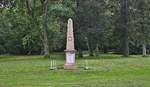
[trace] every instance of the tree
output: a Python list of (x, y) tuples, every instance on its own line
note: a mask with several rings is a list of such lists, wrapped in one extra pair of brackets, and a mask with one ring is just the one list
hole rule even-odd
[(47, 22), (48, 24), (48, 0), (45, 0), (42, 2), (43, 6), (42, 4), (43, 8), (43, 33), (42, 31), (43, 35), (43, 39), (44, 51), (44, 56), (47, 57), (49, 56), (49, 47), (48, 34), (47, 35), (48, 31), (48, 27)]
[(150, 5), (149, 7), (150, 3), (149, 0), (137, 0), (135, 8), (136, 8), (135, 13), (135, 18), (136, 16), (135, 20), (134, 24), (135, 22), (135, 26), (136, 36), (135, 36), (138, 41), (138, 42), (142, 44), (142, 52), (143, 56), (146, 56), (147, 54), (147, 46), (150, 40), (149, 37), (150, 39), (150, 29), (149, 29), (150, 27), (149, 23), (150, 25), (150, 14), (149, 16), (150, 12)]
[(120, 9), (119, 7), (120, 11), (118, 12), (119, 14), (119, 16), (116, 23), (117, 23), (116, 26), (117, 31), (116, 29), (117, 32), (115, 33), (118, 33), (118, 37), (119, 35), (121, 45), (122, 53), (124, 56), (129, 56), (129, 29), (128, 25), (129, 19), (129, 0), (120, 0)]
[[(82, 38), (83, 37), (87, 43), (87, 47), (89, 51), (90, 56), (93, 56), (94, 55), (94, 51), (96, 48), (98, 41), (98, 39), (99, 35), (103, 32), (101, 32), (102, 30), (101, 23), (103, 15), (104, 3), (104, 1), (102, 0), (99, 1), (95, 0), (91, 1), (87, 0), (82, 1), (82, 0), (78, 1), (77, 2), (77, 7), (78, 5), (77, 10), (78, 26), (79, 26), (78, 29), (79, 34), (80, 32), (80, 37), (78, 38)], [(78, 48), (81, 50), (81, 47)]]

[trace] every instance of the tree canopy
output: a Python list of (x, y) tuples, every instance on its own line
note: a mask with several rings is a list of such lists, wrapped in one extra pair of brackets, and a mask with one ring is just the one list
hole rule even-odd
[(0, 3), (0, 54), (41, 54), (48, 55), (52, 52), (61, 52), (65, 49), (66, 41), (66, 34), (67, 22), (68, 18), (73, 18), (74, 24), (75, 44), (80, 56), (82, 56), (82, 51), (87, 50), (91, 56), (96, 55), (100, 52), (107, 52), (120, 53), (125, 56), (129, 56), (131, 54), (143, 54), (143, 56), (146, 56), (146, 53), (149, 53), (150, 43), (150, 0), (23, 0), (25, 1), (19, 0), (1, 0)]

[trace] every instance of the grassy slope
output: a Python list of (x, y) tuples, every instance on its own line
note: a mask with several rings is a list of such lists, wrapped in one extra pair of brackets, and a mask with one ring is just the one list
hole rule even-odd
[[(61, 70), (51, 71), (49, 70), (50, 62), (48, 59), (44, 59), (40, 56), (0, 56), (0, 87), (150, 87), (150, 58), (143, 58), (139, 56), (132, 56), (129, 58), (125, 58), (118, 55), (116, 55), (106, 54), (96, 58), (88, 57), (85, 58), (88, 60), (88, 66), (92, 69), (85, 71), (87, 70), (76, 69), (78, 70), (71, 71)], [(57, 62), (58, 66), (63, 66), (64, 62), (64, 56), (58, 55), (53, 55), (54, 58), (57, 58)], [(77, 62), (76, 60), (78, 66), (84, 66), (85, 61), (83, 60), (85, 59), (77, 59)]]

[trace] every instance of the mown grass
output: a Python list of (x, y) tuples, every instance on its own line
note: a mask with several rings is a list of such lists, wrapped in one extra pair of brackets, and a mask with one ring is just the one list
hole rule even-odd
[[(3, 56), (0, 56), (0, 87), (150, 87), (150, 57), (144, 58), (140, 56), (131, 56), (127, 58), (120, 55), (108, 54), (103, 54), (98, 57), (91, 57), (77, 58), (76, 61), (76, 65), (79, 67), (84, 67), (85, 65), (85, 60), (88, 61), (87, 66), (91, 69), (87, 70), (86, 70), (79, 68), (75, 70), (71, 71), (61, 69), (55, 70), (49, 70), (50, 66), (50, 61), (49, 59), (45, 59), (41, 56), (11, 56), (7, 55)], [(53, 53), (52, 58), (57, 60), (57, 66), (59, 67), (63, 67), (65, 61), (64, 58), (65, 58), (63, 54), (54, 54)]]

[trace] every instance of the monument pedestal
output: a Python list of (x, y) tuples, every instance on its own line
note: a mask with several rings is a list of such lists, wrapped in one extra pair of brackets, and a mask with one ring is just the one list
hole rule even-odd
[(75, 50), (69, 51), (66, 50), (66, 64), (64, 65), (64, 69), (75, 69)]
[(64, 69), (69, 70), (74, 70), (75, 68), (75, 64), (65, 64), (64, 67)]

